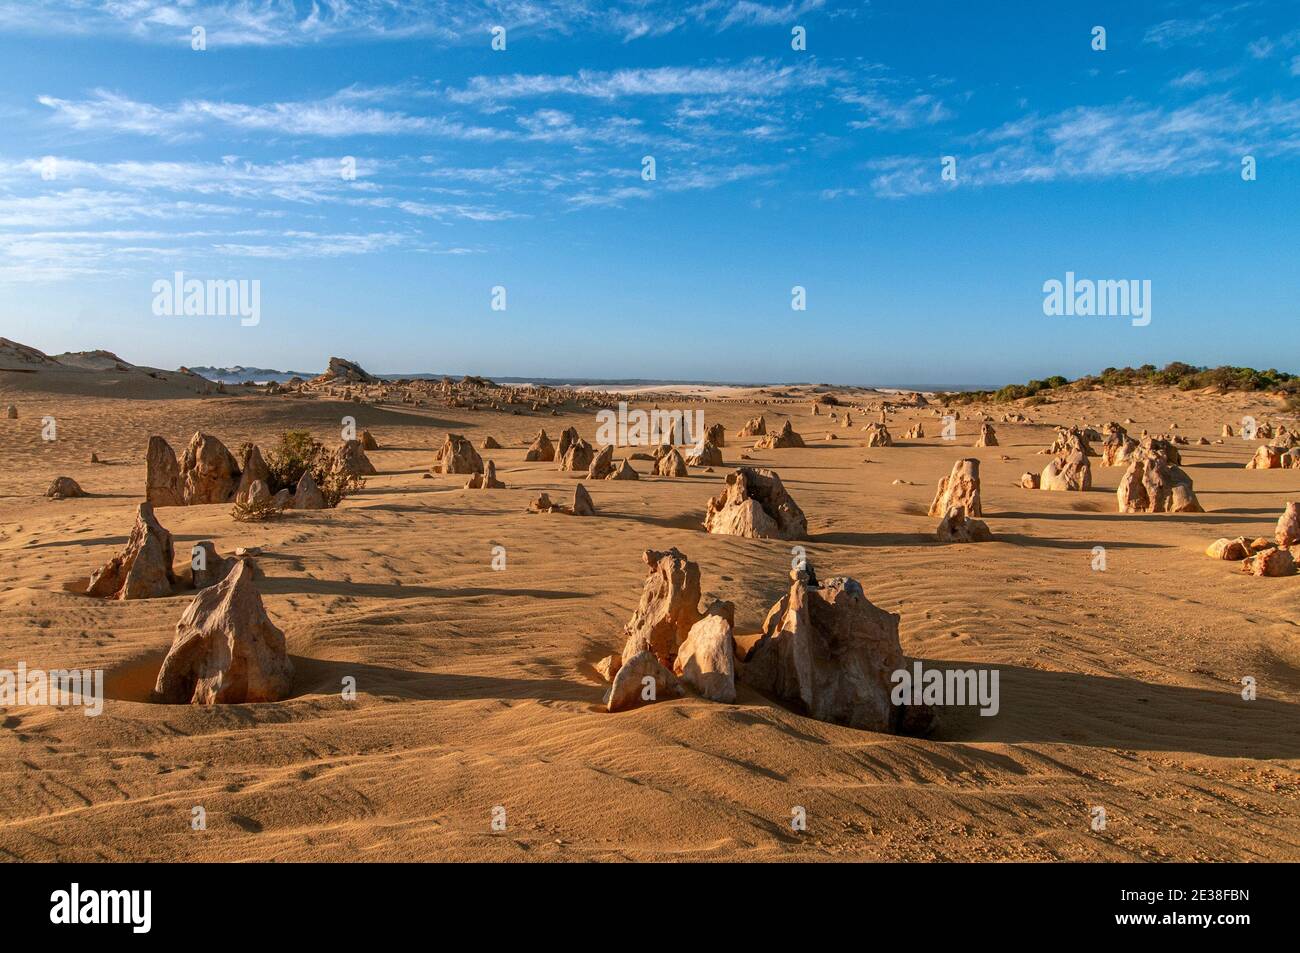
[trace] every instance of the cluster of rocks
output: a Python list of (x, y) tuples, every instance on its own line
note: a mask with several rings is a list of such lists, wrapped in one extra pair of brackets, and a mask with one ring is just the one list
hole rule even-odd
[(1188, 512), (1196, 513), (1204, 512), (1194, 492), (1192, 479), (1178, 465), (1181, 461), (1179, 453), (1173, 444), (1160, 438), (1145, 437), (1130, 458), (1128, 467), (1120, 481), (1116, 492), (1118, 509), (1120, 513), (1165, 512), (1171, 513)]
[(855, 579), (841, 576), (819, 584), (811, 564), (792, 571), (790, 588), (766, 615), (761, 636), (743, 656), (734, 637), (734, 604), (716, 599), (701, 610), (700, 567), (675, 549), (643, 553), (647, 571), (639, 604), (625, 630), (622, 652), (602, 659), (595, 669), (611, 683), (603, 699), (608, 712), (618, 712), (681, 695), (683, 684), (708, 700), (729, 704), (735, 700), (737, 680), (792, 705), (813, 718), (871, 731), (920, 733), (931, 727), (933, 711), (892, 703), (892, 674), (905, 666), (898, 633), (899, 616), (872, 605)]
[(1240, 562), (1243, 572), (1257, 576), (1276, 577), (1294, 575), (1297, 570), (1297, 561), (1300, 557), (1300, 503), (1288, 502), (1277, 523), (1273, 539), (1261, 537), (1252, 540), (1242, 537), (1234, 539), (1220, 538), (1207, 548), (1206, 553), (1210, 558)]
[(181, 571), (176, 571), (173, 537), (158, 521), (152, 504), (145, 502), (138, 505), (134, 522), (126, 544), (120, 552), (91, 574), (85, 591), (88, 596), (114, 600), (129, 600), (166, 597), (187, 589), (202, 589), (220, 582), (238, 563), (238, 559), (222, 557), (209, 539), (192, 546), (189, 560)]
[[(164, 438), (156, 435), (150, 438), (146, 462), (146, 500), (155, 507), (237, 503), (246, 505), (269, 503), (280, 509), (322, 509), (326, 501), (310, 471), (304, 472), (293, 490), (283, 486), (272, 495), (271, 474), (258, 445), (246, 444), (242, 449), (242, 460), (237, 460), (220, 440), (212, 435), (195, 432), (180, 460)], [(331, 454), (328, 466), (332, 472), (359, 477), (376, 474), (376, 469), (366, 455), (362, 439), (351, 439), (340, 444)]]
[(758, 450), (785, 449), (790, 448), (801, 448), (806, 446), (801, 435), (794, 431), (791, 421), (787, 419), (784, 423), (780, 431), (775, 434), (764, 433), (754, 445), (753, 449)]
[(893, 446), (892, 437), (886, 425), (882, 422), (873, 422), (862, 428), (866, 435), (866, 447), (888, 447)]
[[(1037, 482), (1037, 489), (1053, 491), (1086, 491), (1091, 489), (1092, 481), (1090, 455), (1094, 455), (1089, 445), (1090, 433), (1077, 427), (1069, 428), (1057, 428), (1056, 437), (1049, 452), (1055, 456), (1043, 470)], [(1022, 487), (1032, 483), (1032, 473), (1022, 476)]]
[(573, 504), (569, 506), (553, 502), (547, 493), (542, 492), (529, 503), (527, 511), (535, 513), (563, 513), (576, 516), (593, 516), (597, 513), (589, 493), (583, 484), (576, 484)]
[(1246, 469), (1285, 469), (1300, 468), (1300, 448), (1287, 448), (1274, 444), (1258, 446), (1252, 458), (1246, 465)]

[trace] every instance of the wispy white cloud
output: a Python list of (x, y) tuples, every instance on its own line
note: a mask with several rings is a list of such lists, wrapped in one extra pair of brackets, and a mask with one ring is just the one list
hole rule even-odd
[(1300, 100), (1278, 98), (1240, 102), (1220, 93), (1177, 109), (1130, 102), (1101, 107), (1081, 107), (1046, 116), (1032, 116), (970, 137), (970, 151), (953, 150), (959, 164), (956, 184), (941, 180), (939, 156), (893, 156), (867, 163), (871, 189), (877, 196), (895, 198), (928, 193), (955, 187), (983, 187), (1075, 179), (1099, 179), (1144, 176), (1186, 177), (1235, 168), (1243, 154), (1288, 155), (1300, 153)]
[(356, 98), (356, 91), (346, 90), (337, 97), (314, 101), (269, 103), (256, 105), (213, 100), (185, 100), (174, 105), (162, 106), (141, 102), (108, 90), (98, 89), (86, 100), (70, 100), (42, 94), (37, 101), (50, 109), (56, 121), (78, 130), (137, 134), (175, 140), (196, 137), (212, 124), (254, 133), (325, 138), (360, 136), (418, 135), (465, 141), (489, 141), (512, 138), (513, 131), (466, 124), (444, 117), (415, 115), (378, 108), (359, 108), (348, 101)]

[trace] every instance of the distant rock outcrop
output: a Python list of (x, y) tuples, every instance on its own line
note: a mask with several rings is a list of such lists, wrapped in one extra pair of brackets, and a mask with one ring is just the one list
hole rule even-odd
[(332, 384), (368, 384), (377, 383), (378, 379), (366, 372), (359, 364), (346, 359), (330, 356), (327, 371), (308, 382), (313, 385)]

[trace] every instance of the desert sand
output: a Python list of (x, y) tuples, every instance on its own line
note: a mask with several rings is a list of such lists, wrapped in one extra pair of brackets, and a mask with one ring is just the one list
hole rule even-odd
[[(91, 368), (0, 372), (0, 405), (14, 403), (19, 416), (0, 423), (0, 666), (105, 668), (108, 702), (99, 718), (72, 707), (9, 707), (0, 730), (0, 858), (31, 861), (586, 860), (1300, 860), (1300, 577), (1256, 578), (1203, 552), (1218, 537), (1269, 536), (1286, 503), (1300, 497), (1300, 470), (1245, 470), (1259, 441), (1218, 437), (1224, 423), (1283, 418), (1269, 397), (1141, 387), (1067, 394), (1025, 411), (1033, 424), (1000, 423), (1008, 404), (962, 407), (956, 441), (944, 441), (931, 406), (890, 413), (894, 446), (866, 448), (862, 426), (878, 419), (866, 392), (844, 393), (862, 411), (849, 429), (810, 413), (811, 387), (698, 391), (706, 422), (726, 425), (725, 465), (672, 479), (635, 460), (639, 481), (587, 481), (596, 517), (527, 513), (537, 493), (568, 501), (580, 476), (522, 458), (539, 427), (555, 438), (570, 425), (594, 443), (595, 412), (574, 405), (559, 414), (368, 404), (327, 397), (202, 393), (202, 383), (170, 371), (165, 381), (100, 360)], [(948, 707), (928, 738), (878, 734), (810, 719), (741, 682), (734, 705), (688, 695), (610, 715), (593, 662), (619, 649), (645, 574), (642, 551), (675, 547), (700, 565), (704, 594), (734, 601), (737, 637), (753, 634), (790, 583), (791, 543), (705, 534), (704, 509), (743, 454), (779, 475), (808, 518), (807, 554), (820, 574), (855, 576), (874, 605), (899, 614), (903, 653), (937, 666), (996, 667), (1002, 675), (998, 716)], [(377, 437), (376, 475), (337, 508), (242, 524), (221, 504), (157, 509), (180, 554), (210, 538), (221, 553), (258, 546), (259, 587), (270, 617), (285, 633), (295, 672), (291, 697), (278, 703), (205, 706), (151, 704), (149, 693), (190, 595), (112, 602), (81, 595), (87, 576), (122, 547), (144, 493), (146, 443), (156, 433), (179, 450), (196, 430), (269, 447), (283, 430), (304, 429), (333, 444), (345, 414)], [(1129, 420), (1129, 432), (1177, 430), (1193, 442), (1179, 449), (1205, 513), (1118, 514), (1114, 495), (1124, 468), (1093, 466), (1090, 492), (1022, 490), (1020, 474), (1043, 469), (1055, 426)], [(938, 482), (962, 456), (981, 460), (983, 510), (993, 541), (942, 546), (927, 510)], [(506, 489), (467, 491), (463, 475), (423, 477), (448, 432), (503, 445), (488, 452)], [(734, 432), (761, 413), (774, 433), (789, 419), (807, 446), (758, 451)], [(59, 475), (73, 476), (90, 496), (50, 501), (43, 491)], [(974, 448), (982, 410), (994, 419), (999, 446)], [(1242, 677), (1257, 679), (1258, 699), (1241, 699)], [(793, 808), (807, 809), (807, 831), (790, 829)], [(57, 419), (57, 441), (42, 440), (43, 416)], [(191, 830), (193, 807), (206, 809), (207, 830)], [(1106, 547), (1107, 570), (1093, 570), (1093, 547)], [(356, 678), (357, 700), (339, 696), (345, 677)], [(506, 808), (506, 830), (491, 830), (495, 806)], [(1094, 806), (1106, 809), (1106, 829), (1090, 827)], [(493, 569), (493, 547), (505, 547), (507, 568)], [(902, 436), (920, 421), (926, 438)]]

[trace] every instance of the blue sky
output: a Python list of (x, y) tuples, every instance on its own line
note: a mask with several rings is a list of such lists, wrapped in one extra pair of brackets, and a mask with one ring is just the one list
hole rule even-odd
[[(246, 364), (315, 371), (334, 353), (379, 372), (441, 371), (492, 374), (939, 385), (996, 383), (1172, 360), (1300, 368), (1300, 10), (1294, 2), (998, 4), (884, 2), (522, 2), (314, 3), (0, 0), (0, 333), (51, 352), (102, 347), (148, 365)], [(1042, 284), (1069, 271), (1086, 278), (1151, 280), (1152, 323), (1134, 328), (1126, 318), (1044, 316)], [(193, 278), (261, 281), (261, 321), (153, 315), (151, 283), (178, 270)], [(807, 288), (807, 311), (790, 309), (792, 286)], [(490, 310), (492, 287), (506, 287), (507, 311)], [(1258, 179), (1242, 181), (1241, 156), (1255, 156)], [(941, 156), (956, 157), (956, 182), (941, 179)], [(807, 50), (791, 49), (792, 27), (806, 29)], [(492, 50), (492, 26), (505, 27), (506, 50)], [(655, 157), (656, 180), (641, 178), (645, 155)], [(204, 28), (207, 49), (192, 50), (193, 27)], [(1106, 50), (1091, 48), (1097, 25), (1106, 28)]]

